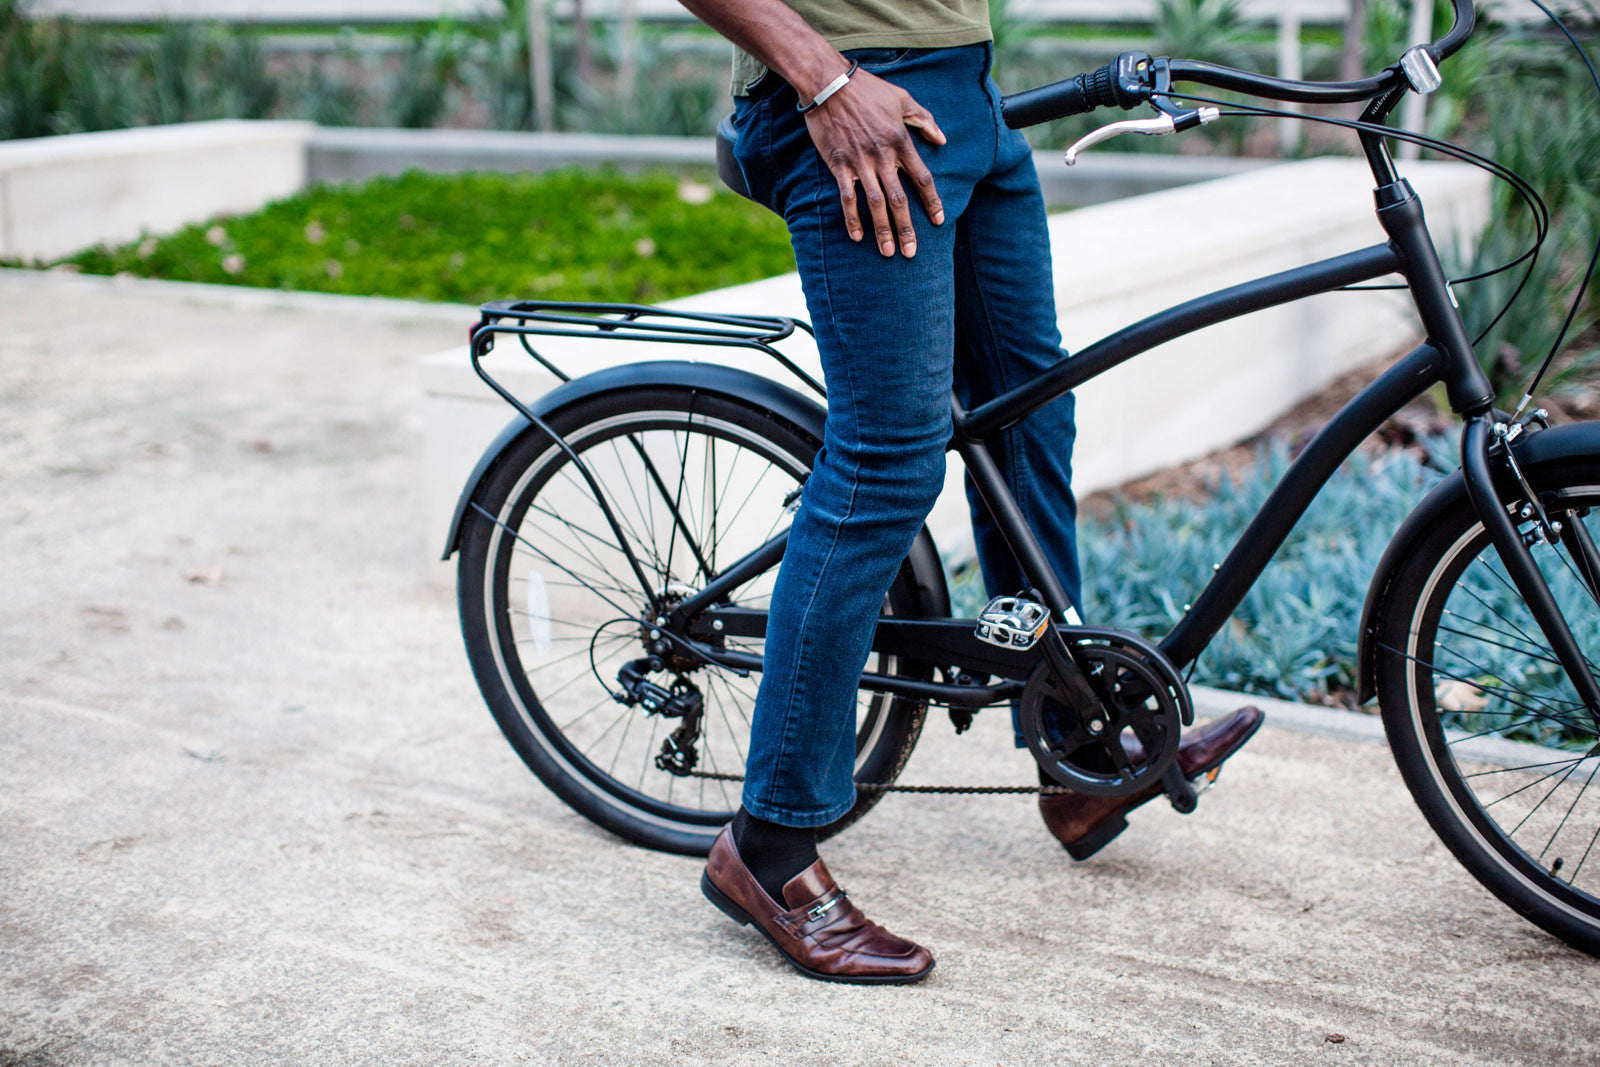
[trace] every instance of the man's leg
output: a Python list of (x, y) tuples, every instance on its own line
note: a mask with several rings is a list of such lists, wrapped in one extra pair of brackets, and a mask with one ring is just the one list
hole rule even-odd
[[(1065, 357), (1057, 324), (1049, 242), (1042, 197), (1029, 148), (1021, 134), (1000, 126), (994, 171), (975, 187), (968, 209), (959, 221), (954, 253), (957, 339), (956, 387), (965, 405), (972, 406), (1014, 389)], [(1076, 504), (1071, 485), (1071, 459), (1075, 439), (1074, 398), (1070, 395), (1055, 399), (988, 443), (997, 463), (1047, 558), (1075, 605), (1081, 605), (1081, 583), (1076, 541)], [(989, 595), (1016, 594), (1028, 584), (969, 478), (968, 487), (978, 558)]]
[(837, 186), (784, 92), (767, 101), (768, 111), (751, 119), (768, 125), (747, 135), (771, 155), (773, 201), (788, 223), (830, 393), (824, 447), (805, 486), (771, 601), (762, 679), (754, 713), (743, 800), (748, 813), (768, 822), (803, 827), (824, 825), (842, 816), (854, 802), (853, 770), (856, 687), (883, 598), (942, 485), (950, 426), (948, 405), (955, 325), (952, 267), (957, 225), (973, 183), (987, 169), (993, 133), (973, 125), (987, 111), (981, 89), (982, 49), (960, 49), (912, 60), (885, 73), (933, 111), (950, 140), (943, 148), (922, 147), (946, 209), (947, 223), (936, 228), (913, 203), (919, 250), (914, 258), (884, 257), (870, 240), (853, 242), (845, 229)]
[(836, 820), (853, 806), (857, 683), (886, 592), (943, 484), (949, 436), (955, 311), (953, 261), (957, 218), (992, 159), (992, 118), (982, 86), (988, 50), (977, 47), (900, 54), (879, 74), (903, 86), (935, 115), (950, 142), (939, 148), (919, 146), (937, 183), (947, 222), (936, 227), (914, 202), (917, 255), (884, 257), (872, 241), (849, 240), (836, 182), (814, 147), (787, 88), (741, 109), (737, 152), (752, 190), (788, 222), (829, 392), (824, 444), (804, 486), (770, 604), (762, 677), (753, 717), (742, 809), (713, 846), (701, 885), (710, 900), (740, 922), (754, 921), (794, 964), (810, 976), (849, 981), (915, 981), (934, 965), (928, 952), (871, 924), (843, 899), (816, 853), (811, 829)]

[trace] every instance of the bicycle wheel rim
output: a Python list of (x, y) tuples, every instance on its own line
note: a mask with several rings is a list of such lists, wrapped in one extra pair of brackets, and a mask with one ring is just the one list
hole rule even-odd
[[(552, 708), (553, 686), (538, 684), (539, 666), (529, 667), (519, 646), (527, 643), (508, 601), (517, 584), (515, 533), (524, 533), (528, 514), (549, 483), (565, 474), (577, 486), (570, 460), (549, 443), (526, 466), (499, 506), (490, 538), (482, 594), (495, 670), (537, 745), (574, 782), (600, 800), (664, 830), (721, 827), (738, 805), (738, 783), (682, 778), (649, 769), (647, 763), (669, 724), (654, 720), (643, 744), (626, 740), (640, 712), (614, 704), (617, 747), (634, 746), (631, 756), (603, 762), (573, 734), (573, 724)], [(772, 513), (717, 563), (726, 563), (779, 531), (790, 513), (783, 502), (809, 469), (805, 448), (773, 442), (761, 431), (730, 419), (691, 410), (668, 407), (632, 410), (588, 422), (566, 435), (569, 443), (593, 468), (628, 533), (648, 520), (637, 508), (648, 495), (624, 490), (617, 457), (632, 454), (631, 441), (643, 439), (648, 453), (658, 457), (673, 455), (684, 470), (707, 456), (714, 468), (720, 441), (769, 465), (763, 486), (739, 497), (738, 512)], [(719, 773), (742, 774), (748, 707), (753, 703), (755, 682), (708, 666), (695, 673), (705, 697), (707, 723), (721, 728), (699, 768)], [(857, 743), (858, 765), (870, 756), (889, 725), (890, 699), (864, 694), (858, 715)], [(679, 543), (662, 558), (640, 560), (662, 588), (680, 583), (691, 589), (703, 582), (680, 582), (691, 576)], [(626, 635), (596, 662), (608, 683), (619, 663), (643, 654), (642, 642)], [(736, 604), (765, 607), (773, 571), (735, 593)], [(641, 589), (625, 602), (612, 586), (614, 620), (628, 608), (641, 615), (648, 602)], [(607, 697), (596, 684), (579, 703), (583, 714), (601, 715)], [(587, 512), (564, 518), (594, 534), (600, 513), (590, 497)], [(690, 525), (701, 525), (717, 508), (691, 509)], [(760, 480), (748, 459), (734, 463), (735, 475), (743, 466), (748, 480)], [(723, 489), (736, 493), (740, 483), (737, 477), (722, 481)], [(632, 781), (616, 771), (618, 763), (632, 764)], [(877, 668), (894, 671), (897, 664), (885, 656)], [(671, 448), (662, 444), (661, 435), (672, 436)], [(610, 451), (610, 468), (598, 458)], [(759, 652), (759, 641), (743, 647)]]
[[(1504, 571), (1480, 522), (1473, 521), (1448, 545), (1423, 583), (1406, 635), (1404, 683), (1411, 726), (1420, 739), (1423, 770), (1433, 779), (1455, 825), (1468, 836), (1476, 852), (1521, 888), (1571, 920), (1593, 929), (1600, 919), (1600, 738)], [(1582, 647), (1600, 649), (1600, 607), (1566, 556), (1547, 546), (1535, 555)], [(1600, 484), (1565, 487), (1545, 499), (1553, 511), (1594, 531)], [(1526, 748), (1480, 743), (1486, 738), (1507, 739)], [(1513, 659), (1538, 665), (1519, 670), (1507, 665)]]

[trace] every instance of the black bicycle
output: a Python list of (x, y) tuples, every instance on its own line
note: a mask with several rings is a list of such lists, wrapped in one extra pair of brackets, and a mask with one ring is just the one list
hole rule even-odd
[[(1542, 413), (1497, 413), (1413, 189), (1395, 170), (1385, 121), (1408, 91), (1429, 92), (1440, 83), (1436, 63), (1457, 51), (1474, 24), (1471, 0), (1457, 0), (1449, 33), (1367, 80), (1333, 83), (1286, 81), (1204, 63), (1125, 53), (1101, 70), (1005, 99), (1006, 121), (1015, 128), (1104, 106), (1154, 106), (1155, 116), (1098, 129), (1074, 149), (1123, 131), (1178, 132), (1239, 108), (1175, 91), (1181, 82), (1298, 103), (1368, 102), (1355, 128), (1376, 182), (1377, 212), (1389, 241), (1196, 298), (1108, 336), (1014, 390), (966, 411), (953, 399), (956, 450), (1032, 586), (994, 601), (975, 619), (952, 618), (944, 571), (924, 529), (887, 594), (858, 695), (856, 805), (829, 833), (860, 817), (895, 779), (919, 736), (929, 704), (948, 706), (959, 730), (977, 708), (1017, 699), (1029, 750), (1053, 782), (1092, 795), (1131, 795), (1159, 782), (1178, 810), (1193, 810), (1197, 792), (1174, 763), (1180, 731), (1193, 717), (1184, 673), (1223, 626), (1334, 469), (1392, 414), (1438, 382), (1462, 421), (1461, 467), (1432, 491), (1395, 535), (1374, 576), (1360, 626), (1360, 700), (1378, 696), (1389, 741), (1405, 781), (1436, 832), (1482, 883), (1521, 914), (1574, 946), (1600, 955), (1600, 806), (1600, 667), (1600, 422), (1548, 427)], [(651, 341), (754, 350), (777, 360), (819, 399), (825, 391), (777, 347), (804, 324), (786, 318), (683, 313), (633, 305), (500, 301), (485, 306), (470, 345), (474, 369), (519, 413), (472, 472), (450, 530), (446, 557), (459, 549), (459, 607), (472, 669), (501, 729), (528, 766), (574, 809), (626, 839), (651, 848), (702, 855), (735, 809), (772, 583), (801, 486), (822, 440), (824, 410), (818, 400), (752, 371), (704, 363), (647, 360), (571, 379), (530, 343), (539, 336)], [(1349, 402), (1303, 450), (1191, 608), (1159, 643), (1113, 627), (1082, 625), (998, 472), (985, 441), (1057, 396), (1164, 342), (1236, 316), (1394, 274), (1404, 278), (1428, 337)], [(564, 382), (526, 405), (488, 374), (483, 359), (507, 336)]]

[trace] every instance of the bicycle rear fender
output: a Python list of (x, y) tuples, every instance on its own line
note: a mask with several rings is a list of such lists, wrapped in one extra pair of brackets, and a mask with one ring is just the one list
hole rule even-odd
[[(570, 380), (545, 394), (528, 407), (544, 420), (565, 406), (609, 391), (654, 386), (689, 387), (754, 404), (790, 421), (821, 441), (825, 414), (822, 406), (770, 378), (727, 366), (685, 361), (646, 361), (613, 367)], [(532, 429), (532, 424), (519, 413), (492, 441), (469, 476), (452, 517), (442, 560), (448, 560), (457, 550), (464, 517), (486, 475), (497, 459), (518, 437)]]
[[(1367, 594), (1360, 622), (1358, 655), (1359, 673), (1357, 704), (1365, 704), (1375, 696), (1376, 651), (1374, 637), (1377, 619), (1401, 564), (1417, 541), (1437, 522), (1444, 512), (1466, 499), (1466, 485), (1461, 471), (1457, 470), (1435, 487), (1402, 523), (1381, 557)], [(1525, 470), (1543, 463), (1588, 455), (1600, 457), (1600, 422), (1590, 421), (1563, 425), (1525, 435), (1512, 445), (1519, 463)], [(1498, 489), (1509, 499), (1520, 491), (1504, 471), (1497, 469), (1495, 478), (1506, 477)]]

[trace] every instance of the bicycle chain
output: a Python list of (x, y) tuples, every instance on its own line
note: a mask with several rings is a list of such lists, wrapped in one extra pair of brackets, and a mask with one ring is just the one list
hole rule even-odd
[[(874, 792), (891, 792), (948, 795), (981, 795), (1026, 794), (1059, 795), (1075, 792), (1069, 788), (1058, 785), (1021, 786), (976, 786), (904, 785), (892, 783), (858, 783), (856, 789)], [(689, 770), (687, 776), (727, 782), (744, 782), (744, 776), (726, 773)]]

